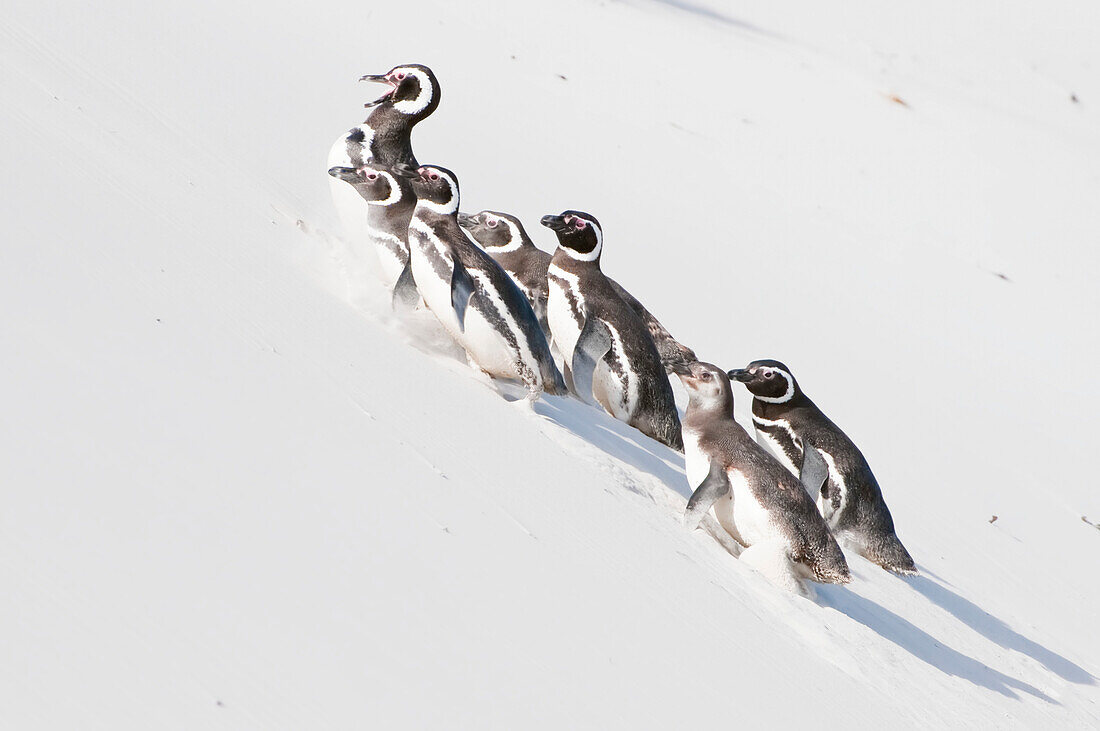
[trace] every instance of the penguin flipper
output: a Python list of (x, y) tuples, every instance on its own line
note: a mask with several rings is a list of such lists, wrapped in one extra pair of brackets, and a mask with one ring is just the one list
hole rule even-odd
[(460, 331), (465, 332), (465, 315), (470, 301), (476, 289), (476, 284), (465, 267), (456, 256), (453, 260), (453, 268), (451, 280), (451, 296), (452, 306), (457, 317)]
[(729, 493), (731, 488), (726, 470), (717, 462), (712, 461), (709, 474), (699, 486), (694, 491), (687, 504), (684, 521), (689, 530), (695, 530), (716, 501)]
[(392, 308), (396, 311), (403, 314), (412, 311), (416, 306), (419, 300), (419, 293), (414, 280), (411, 268), (411, 258), (405, 264), (393, 290), (391, 304)]
[(585, 322), (572, 355), (570, 370), (575, 392), (584, 401), (594, 404), (593, 387), (594, 372), (597, 365), (611, 349), (612, 341), (610, 333), (606, 325), (596, 317), (589, 317)]
[(816, 503), (822, 487), (828, 478), (829, 473), (827, 464), (817, 449), (803, 439), (803, 459), (800, 472), (800, 480), (812, 499)]

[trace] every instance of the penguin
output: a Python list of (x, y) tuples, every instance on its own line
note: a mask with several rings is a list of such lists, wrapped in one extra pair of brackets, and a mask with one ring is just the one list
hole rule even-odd
[(551, 355), (549, 346), (530, 305), (515, 283), (488, 255), (469, 240), (458, 223), (459, 185), (454, 173), (438, 166), (423, 166), (410, 179), (417, 201), (409, 227), (410, 262), (413, 275), (425, 303), (456, 342), (465, 349), (470, 364), (492, 377), (520, 380), (527, 387), (530, 401), (541, 392), (564, 395), (566, 387)]
[(458, 216), (459, 224), (478, 245), (512, 277), (531, 305), (547, 338), (550, 334), (546, 311), (548, 288), (546, 276), (551, 256), (534, 245), (518, 218), (509, 214), (486, 210), (473, 215), (460, 212)]
[(548, 268), (548, 322), (556, 346), (564, 358), (566, 380), (581, 399), (601, 406), (611, 415), (675, 450), (683, 452), (680, 424), (671, 387), (653, 340), (641, 318), (620, 297), (599, 268), (604, 235), (598, 221), (591, 214), (568, 210), (559, 215), (545, 215), (540, 223), (556, 232), (559, 244)]
[[(486, 210), (473, 215), (459, 213), (459, 222), (469, 233), (517, 282), (531, 303), (546, 333), (550, 336), (546, 315), (546, 303), (548, 294), (547, 273), (552, 255), (536, 247), (517, 217), (506, 213)], [(693, 362), (697, 359), (694, 352), (674, 339), (667, 329), (634, 296), (608, 276), (607, 281), (623, 301), (627, 303), (643, 321), (648, 329), (667, 372), (676, 364)]]
[(440, 87), (434, 74), (428, 67), (418, 64), (410, 64), (395, 67), (385, 74), (362, 76), (359, 80), (387, 84), (390, 88), (381, 96), (363, 106), (372, 110), (365, 122), (349, 130), (335, 142), (329, 156), (329, 167), (358, 167), (369, 160), (390, 166), (402, 163), (415, 168), (419, 165), (412, 151), (411, 133), (414, 126), (428, 117), (437, 109), (440, 99)]
[(418, 305), (419, 297), (411, 272), (407, 235), (416, 200), (408, 175), (396, 175), (392, 169), (377, 163), (364, 163), (358, 168), (336, 166), (329, 169), (329, 175), (350, 185), (368, 205), (379, 208), (379, 213), (374, 216), (375, 226), (369, 230), (369, 235), (376, 248), (383, 282), (392, 294), (392, 303), (395, 310), (406, 312)]
[(728, 378), (744, 383), (753, 396), (752, 413), (758, 441), (769, 447), (791, 473), (799, 476), (808, 493), (816, 503), (829, 528), (842, 544), (885, 569), (903, 575), (917, 574), (913, 559), (896, 535), (893, 520), (876, 479), (863, 455), (850, 438), (825, 415), (802, 391), (789, 368), (776, 360), (756, 360), (745, 368), (728, 371)]
[[(440, 99), (440, 87), (434, 74), (428, 67), (418, 64), (409, 64), (395, 67), (385, 74), (367, 74), (359, 80), (386, 84), (390, 88), (381, 96), (363, 106), (372, 110), (366, 120), (339, 137), (333, 145), (328, 156), (328, 170), (336, 167), (357, 169), (370, 162), (389, 167), (402, 164), (415, 168), (419, 166), (412, 150), (411, 133), (414, 126), (428, 117), (437, 109)], [(381, 206), (367, 205), (356, 191), (333, 179), (331, 191), (335, 205), (346, 230), (353, 240), (352, 258), (355, 265), (352, 278), (358, 278), (359, 258), (362, 254), (354, 247), (361, 240), (373, 242), (372, 250), (386, 246), (383, 242), (393, 223), (393, 211)], [(404, 303), (411, 295), (409, 289), (414, 287), (411, 272), (406, 271), (393, 278), (386, 255), (382, 255), (381, 262), (382, 275), (387, 284), (402, 281), (402, 291), (393, 303)]]
[(710, 363), (698, 362), (677, 367), (675, 371), (688, 392), (689, 400), (683, 423), (687, 480), (694, 491), (686, 507), (685, 524), (693, 530), (712, 507), (720, 525), (745, 548), (739, 557), (780, 585), (798, 593), (807, 593), (801, 579), (807, 578), (822, 583), (848, 583), (851, 577), (844, 555), (813, 502), (798, 480), (758, 445), (734, 419), (732, 386), (725, 372)]

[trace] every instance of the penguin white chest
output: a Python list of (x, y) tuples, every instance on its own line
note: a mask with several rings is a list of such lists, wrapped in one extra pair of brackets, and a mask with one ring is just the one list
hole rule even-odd
[(584, 312), (584, 301), (578, 290), (578, 282), (575, 276), (551, 264), (548, 275), (547, 319), (555, 345), (569, 365), (581, 332), (581, 325), (574, 311), (572, 303), (576, 302), (579, 309)]

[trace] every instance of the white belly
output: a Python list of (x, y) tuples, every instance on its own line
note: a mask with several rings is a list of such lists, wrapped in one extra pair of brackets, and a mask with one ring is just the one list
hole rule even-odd
[(840, 517), (845, 511), (848, 494), (846, 483), (844, 476), (838, 468), (831, 454), (819, 449), (819, 452), (826, 463), (828, 470), (828, 477), (830, 484), (830, 490), (839, 491), (839, 507), (834, 510), (831, 500), (827, 501), (819, 492), (816, 501), (817, 506), (830, 528), (834, 529)]
[[(369, 206), (350, 184), (330, 176), (329, 180), (332, 197), (346, 237), (352, 242), (362, 242), (369, 239), (368, 232), (370, 228), (368, 220)], [(339, 137), (331, 148), (328, 158), (328, 167), (341, 166), (347, 167), (352, 164), (347, 153), (346, 133)]]
[[(564, 288), (557, 279), (550, 279), (548, 284), (547, 319), (555, 345), (567, 366), (571, 363), (572, 357), (582, 329), (574, 317)], [(556, 267), (551, 266), (550, 272), (574, 282), (576, 278)], [(575, 285), (570, 285), (575, 294)], [(584, 301), (578, 298), (579, 303)]]
[(781, 537), (769, 512), (754, 496), (744, 475), (736, 469), (731, 469), (728, 474), (732, 489), (732, 519), (745, 544), (749, 546)]
[[(760, 503), (752, 492), (744, 475), (738, 469), (730, 469), (727, 473), (731, 489), (729, 494), (717, 500), (711, 510), (721, 526), (736, 540), (746, 546), (783, 538), (766, 508)], [(699, 448), (698, 436), (690, 430), (684, 430), (685, 461), (688, 482), (694, 492), (710, 473), (710, 457)]]
[[(391, 290), (401, 271), (394, 274), (392, 261), (395, 257), (391, 253), (379, 251), (370, 221), (370, 207), (350, 184), (330, 176), (329, 181), (331, 195), (341, 223), (344, 245), (341, 255), (349, 296), (353, 302), (368, 299), (367, 290), (374, 286), (373, 281), (379, 278)], [(345, 133), (334, 143), (328, 157), (328, 167), (352, 165), (346, 150)]]
[(622, 340), (617, 330), (605, 322), (612, 339), (612, 355), (621, 363), (627, 364), (623, 380), (614, 374), (604, 361), (598, 364), (593, 379), (593, 389), (608, 413), (623, 421), (629, 421), (636, 412), (638, 399), (638, 390), (636, 386), (637, 375), (631, 370), (631, 365), (626, 358)]
[(684, 428), (683, 433), (686, 474), (689, 486), (692, 491), (698, 488), (708, 475), (710, 470), (710, 457), (701, 448), (699, 442), (699, 435), (693, 430)]
[(434, 244), (422, 233), (410, 229), (409, 240), (412, 272), (418, 288), (425, 303), (452, 337), (459, 341), (462, 333), (452, 305), (450, 280), (440, 277), (432, 267), (426, 249), (433, 249), (441, 254), (448, 263), (448, 267), (452, 266), (450, 254)]

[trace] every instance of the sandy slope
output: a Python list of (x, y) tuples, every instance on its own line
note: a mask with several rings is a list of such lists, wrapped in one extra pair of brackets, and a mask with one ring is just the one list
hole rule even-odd
[[(1093, 278), (1100, 188), (1096, 12), (1071, 3), (962, 11), (942, 3), (904, 11), (863, 1), (826, 15), (810, 2), (799, 13), (750, 2), (731, 15), (718, 4), (578, 1), (551, 4), (279, 7), (66, 8), (13, 7), (0, 22), (0, 143), (4, 151), (0, 454), (4, 508), (0, 513), (0, 726), (22, 729), (94, 728), (658, 727), (744, 723), (1085, 728), (1100, 724), (1100, 638), (1095, 630), (1100, 532), (1080, 519), (1100, 520), (1091, 451), (1099, 400)], [(368, 93), (353, 78), (416, 59), (432, 65), (445, 83), (442, 107), (416, 134), (418, 156), (459, 172), (469, 208), (508, 208), (529, 219), (570, 206), (592, 210), (607, 230), (605, 265), (703, 357), (732, 367), (761, 356), (785, 359), (810, 394), (865, 448), (923, 576), (903, 581), (854, 558), (852, 586), (822, 589), (816, 603), (779, 594), (702, 533), (685, 534), (677, 522), (686, 492), (680, 458), (578, 403), (549, 398), (532, 415), (500, 399), (455, 362), (369, 313), (348, 304), (344, 254), (322, 167), (327, 147)]]

